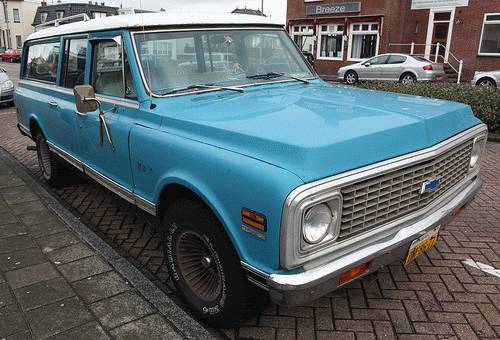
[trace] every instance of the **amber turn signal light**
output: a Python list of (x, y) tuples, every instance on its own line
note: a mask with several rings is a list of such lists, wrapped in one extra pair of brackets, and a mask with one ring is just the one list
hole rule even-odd
[(367, 263), (362, 264), (351, 269), (345, 272), (341, 275), (339, 280), (339, 284), (343, 284), (361, 275), (367, 271), (369, 267), (371, 262), (367, 262)]
[(263, 215), (250, 210), (245, 208), (244, 207), (241, 211), (242, 215), (242, 222), (261, 231), (267, 231), (267, 224), (266, 217)]

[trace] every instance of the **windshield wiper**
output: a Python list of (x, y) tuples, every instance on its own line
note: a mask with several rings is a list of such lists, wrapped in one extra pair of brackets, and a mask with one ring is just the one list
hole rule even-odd
[(209, 84), (195, 84), (183, 87), (174, 89), (170, 91), (161, 94), (164, 95), (168, 95), (186, 91), (194, 89), (203, 89), (224, 90), (240, 92), (240, 93), (244, 92), (244, 89), (239, 87), (222, 86), (218, 86)]
[(302, 82), (309, 85), (309, 81), (305, 79), (293, 76), (288, 74), (276, 72), (268, 72), (268, 73), (252, 75), (246, 77), (249, 79), (269, 79), (278, 77), (282, 76), (283, 77), (288, 77), (288, 78)]

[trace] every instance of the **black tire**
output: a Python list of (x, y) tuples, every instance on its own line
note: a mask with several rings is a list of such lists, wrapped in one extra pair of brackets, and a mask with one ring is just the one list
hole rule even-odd
[(37, 156), (40, 169), (43, 177), (48, 184), (56, 188), (61, 186), (65, 183), (68, 171), (60, 159), (55, 155), (51, 152), (44, 136), (41, 132), (37, 132), (36, 137), (36, 142)]
[(208, 207), (200, 201), (188, 199), (179, 199), (168, 207), (163, 218), (161, 231), (163, 248), (172, 280), (180, 294), (197, 316), (214, 327), (221, 328), (231, 328), (239, 326), (244, 320), (266, 305), (267, 297), (263, 291), (250, 284), (241, 267), (239, 258), (223, 227)]
[(348, 71), (347, 71), (344, 77), (344, 81), (349, 85), (353, 85), (357, 83), (358, 81), (358, 75), (355, 71), (351, 70), (350, 70)]
[(496, 87), (497, 85), (494, 79), (493, 79), (489, 77), (482, 77), (484, 78), (480, 78), (476, 83), (477, 86), (492, 87)]
[(415, 75), (407, 72), (407, 73), (402, 74), (399, 80), (400, 83), (407, 83), (405, 84), (412, 83), (416, 83), (417, 81), (417, 79)]

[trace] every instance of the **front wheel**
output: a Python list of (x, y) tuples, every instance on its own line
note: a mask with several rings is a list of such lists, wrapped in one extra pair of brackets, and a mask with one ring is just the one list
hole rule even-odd
[(357, 83), (358, 81), (358, 76), (356, 72), (351, 70), (346, 73), (344, 78), (345, 82), (349, 85), (353, 85)]
[(228, 328), (236, 327), (265, 304), (266, 298), (262, 292), (250, 284), (241, 267), (239, 257), (220, 223), (208, 207), (199, 201), (187, 199), (182, 199), (170, 205), (163, 218), (161, 232), (164, 251), (171, 277), (177, 289), (186, 302), (197, 315), (206, 322), (215, 327)]

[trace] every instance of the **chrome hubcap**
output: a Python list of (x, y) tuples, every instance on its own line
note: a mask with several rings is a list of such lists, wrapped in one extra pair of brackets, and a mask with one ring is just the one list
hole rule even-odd
[(485, 80), (481, 82), (481, 86), (489, 87), (494, 85), (490, 82), (492, 81), (486, 80)]
[(413, 77), (409, 76), (405, 76), (404, 78), (403, 76), (403, 83), (413, 83), (414, 81)]
[(51, 176), (51, 169), (50, 152), (47, 143), (43, 139), (39, 141), (38, 150), (38, 156), (42, 171), (45, 178), (50, 178)]
[(190, 289), (201, 299), (208, 301), (213, 301), (218, 297), (222, 288), (222, 277), (219, 267), (214, 259), (215, 255), (213, 251), (206, 241), (201, 236), (193, 232), (189, 231), (182, 234), (179, 239), (176, 250), (179, 261), (179, 265), (181, 273)]
[(348, 74), (346, 78), (347, 79), (347, 83), (351, 84), (355, 82), (355, 76), (352, 74)]

